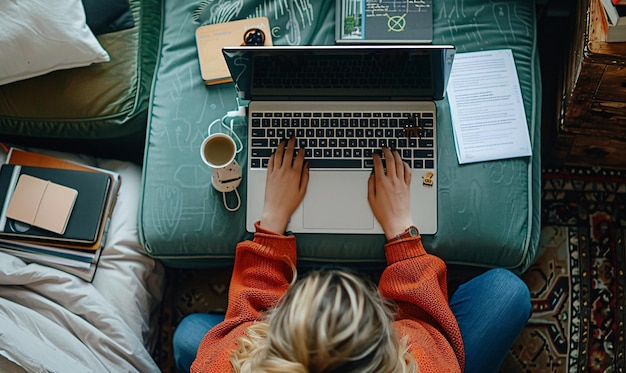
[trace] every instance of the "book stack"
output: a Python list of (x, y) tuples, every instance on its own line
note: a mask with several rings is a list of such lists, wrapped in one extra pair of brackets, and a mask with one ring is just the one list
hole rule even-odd
[(0, 165), (0, 250), (33, 262), (63, 270), (89, 282), (93, 280), (100, 256), (105, 243), (108, 225), (114, 207), (121, 182), (120, 175), (112, 171), (85, 165), (11, 147), (4, 164)]
[(600, 9), (603, 9), (602, 16), (602, 24), (606, 42), (626, 42), (626, 0), (598, 0), (601, 4)]

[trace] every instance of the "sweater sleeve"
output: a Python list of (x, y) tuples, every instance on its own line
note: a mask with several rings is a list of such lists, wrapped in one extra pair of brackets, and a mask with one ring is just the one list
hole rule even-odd
[(232, 277), (229, 287), (228, 306), (224, 321), (213, 328), (206, 334), (199, 347), (196, 358), (191, 368), (191, 372), (228, 372), (232, 370), (230, 362), (231, 351), (237, 346), (239, 338), (245, 335), (246, 330), (253, 322), (257, 320), (262, 312), (274, 306), (290, 286), (294, 273), (296, 262), (296, 252), (295, 237), (280, 235), (262, 228), (257, 221), (254, 241), (244, 241), (237, 245)]
[(453, 372), (463, 371), (465, 355), (460, 330), (448, 303), (446, 266), (440, 258), (426, 253), (421, 241), (421, 236), (394, 241), (385, 245), (387, 266), (380, 278), (379, 290), (385, 298), (395, 301), (398, 307), (395, 326), (400, 338), (408, 335), (409, 349), (416, 360), (421, 372)]

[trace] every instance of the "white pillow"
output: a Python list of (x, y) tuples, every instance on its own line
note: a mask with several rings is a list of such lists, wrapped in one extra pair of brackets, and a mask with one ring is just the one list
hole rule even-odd
[(0, 0), (0, 85), (48, 73), (55, 70), (72, 68), (110, 60), (109, 56), (99, 43), (87, 25), (82, 0)]

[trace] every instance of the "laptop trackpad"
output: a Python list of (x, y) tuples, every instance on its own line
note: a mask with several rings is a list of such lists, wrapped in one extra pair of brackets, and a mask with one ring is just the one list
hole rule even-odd
[(339, 230), (346, 229), (356, 229), (371, 230), (374, 226), (374, 217), (367, 200), (367, 180), (370, 172), (321, 171), (311, 171), (307, 193), (303, 203), (303, 226), (307, 229), (327, 229), (330, 233), (335, 229)]

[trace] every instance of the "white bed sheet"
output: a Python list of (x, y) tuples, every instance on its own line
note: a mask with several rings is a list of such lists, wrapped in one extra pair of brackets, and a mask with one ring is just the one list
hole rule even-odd
[[(150, 353), (158, 337), (158, 316), (164, 289), (164, 269), (160, 263), (145, 254), (139, 242), (137, 231), (137, 218), (141, 187), (141, 172), (138, 166), (127, 162), (99, 159), (62, 153), (41, 151), (48, 154), (116, 171), (121, 175), (122, 181), (116, 205), (112, 217), (105, 246), (93, 282), (89, 283), (62, 271), (36, 264), (29, 264), (14, 256), (0, 252), (0, 358), (0, 367), (18, 366), (27, 371), (43, 372), (158, 372), (159, 368), (153, 360)], [(6, 154), (0, 150), (0, 162), (4, 162)]]

